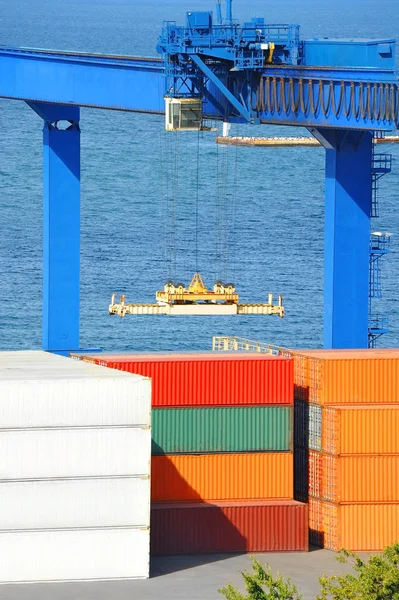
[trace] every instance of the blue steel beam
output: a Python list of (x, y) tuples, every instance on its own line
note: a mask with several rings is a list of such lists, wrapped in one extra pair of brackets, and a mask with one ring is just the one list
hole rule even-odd
[(192, 58), (193, 62), (197, 65), (202, 72), (214, 85), (225, 98), (239, 113), (245, 119), (249, 121), (251, 119), (251, 115), (248, 109), (240, 102), (236, 98), (205, 63), (197, 56), (193, 54)]
[(129, 111), (164, 114), (163, 92), (164, 88), (164, 72), (162, 60), (154, 58), (150, 59), (142, 58), (95, 55), (49, 51), (8, 49), (2, 48), (0, 52), (0, 97), (32, 101)]
[(272, 67), (264, 72), (256, 89), (252, 94), (251, 103), (262, 123), (274, 123), (312, 127), (316, 122), (318, 127), (331, 127), (343, 129), (384, 130), (391, 130), (399, 126), (399, 92), (395, 74), (390, 71), (358, 69), (343, 69), (296, 67)]
[[(265, 124), (287, 124), (314, 127), (332, 127), (373, 130), (380, 129), (390, 130), (398, 125), (399, 103), (398, 86), (393, 71), (376, 69), (305, 67), (288, 67), (283, 65), (266, 67), (260, 80), (254, 77), (250, 84), (251, 91), (244, 95), (244, 100), (251, 109), (247, 119), (258, 118)], [(158, 59), (76, 54), (72, 53), (8, 49), (2, 48), (0, 52), (0, 97), (42, 102), (140, 112), (163, 113), (165, 84), (164, 63)], [(218, 105), (205, 101), (204, 114), (211, 118), (226, 118), (226, 108), (235, 99), (234, 110), (244, 116), (239, 108), (243, 106), (240, 96), (236, 97), (229, 85), (225, 84), (233, 98), (221, 92), (214, 82), (208, 82), (210, 92), (217, 90)], [(236, 77), (237, 89), (243, 90), (247, 81), (247, 74), (237, 73), (230, 76), (232, 80)]]
[(357, 132), (319, 129), (312, 132), (326, 148), (325, 224), (324, 271), (324, 348), (368, 348), (368, 308), (371, 187), (372, 133), (366, 132)]
[[(44, 120), (43, 135), (43, 307), (42, 346), (44, 350), (61, 353), (79, 348), (80, 278), (80, 146), (79, 107), (74, 107), (29, 103), (31, 107)], [(70, 121), (65, 129), (58, 129), (57, 121)]]

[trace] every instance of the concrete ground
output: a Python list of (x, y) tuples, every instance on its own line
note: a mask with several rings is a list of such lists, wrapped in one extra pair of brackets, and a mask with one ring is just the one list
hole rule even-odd
[[(0, 600), (215, 600), (224, 598), (217, 592), (219, 588), (230, 582), (243, 589), (240, 571), (249, 567), (250, 560), (248, 555), (213, 555), (211, 556), (188, 556), (153, 559), (151, 567), (151, 580), (105, 582), (13, 585), (0, 586)], [(327, 550), (316, 549), (308, 553), (271, 553), (255, 555), (262, 561), (270, 564), (274, 572), (280, 571), (285, 577), (290, 577), (297, 586), (303, 595), (303, 600), (314, 600), (320, 590), (318, 579), (323, 574), (339, 574), (346, 571), (347, 567), (337, 562), (334, 553)]]

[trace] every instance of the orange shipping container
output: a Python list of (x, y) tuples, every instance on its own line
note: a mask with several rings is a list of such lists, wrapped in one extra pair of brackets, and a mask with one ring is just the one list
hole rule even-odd
[(339, 455), (352, 454), (392, 454), (399, 453), (399, 405), (369, 405), (365, 406), (324, 407), (322, 414), (322, 452)]
[(399, 403), (399, 349), (370, 349), (366, 350), (305, 350), (294, 353), (294, 372), (295, 394), (296, 398), (320, 404), (363, 403)]
[(289, 452), (268, 453), (258, 453), (194, 455), (152, 456), (152, 501), (186, 501), (252, 499), (289, 499), (293, 497), (293, 454)]
[(356, 552), (379, 552), (399, 539), (399, 503), (376, 503), (346, 504), (336, 505), (309, 497), (309, 515), (310, 543), (336, 551), (343, 547), (348, 550)]
[(342, 456), (324, 455), (316, 451), (296, 450), (296, 456), (303, 456), (301, 461), (295, 460), (295, 472), (296, 492), (306, 498), (306, 483), (308, 495), (318, 497), (333, 503), (348, 502), (399, 502), (399, 455), (371, 456)]

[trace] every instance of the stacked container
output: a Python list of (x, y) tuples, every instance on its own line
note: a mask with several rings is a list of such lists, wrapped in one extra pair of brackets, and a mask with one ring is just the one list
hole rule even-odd
[(153, 382), (152, 413), (152, 524), (151, 547), (153, 554), (163, 554), (295, 550), (307, 550), (307, 506), (293, 500), (293, 463), (292, 440), (293, 408), (293, 362), (291, 358), (244, 354), (122, 355), (101, 355), (83, 358), (102, 365), (151, 377)]
[(399, 538), (399, 350), (339, 350), (309, 351), (294, 356), (295, 364), (295, 497), (309, 502), (310, 543), (336, 550), (342, 547), (355, 551), (379, 551)]
[(52, 581), (135, 578), (149, 576), (150, 466), (150, 447), (151, 383), (149, 379), (110, 371), (43, 352), (0, 352), (0, 582)]

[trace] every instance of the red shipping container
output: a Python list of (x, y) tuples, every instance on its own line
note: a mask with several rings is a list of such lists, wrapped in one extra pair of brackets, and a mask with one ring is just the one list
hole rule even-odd
[(246, 405), (257, 404), (293, 404), (293, 358), (248, 353), (232, 354), (207, 353), (197, 354), (109, 355), (103, 353), (96, 355), (80, 356), (85, 361), (145, 376), (152, 378), (152, 406)]
[(250, 501), (236, 501), (207, 503), (151, 504), (151, 555), (203, 554), (212, 553), (297, 551), (308, 551), (308, 506), (293, 500), (279, 501)]

